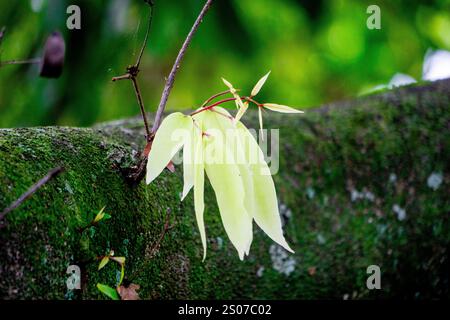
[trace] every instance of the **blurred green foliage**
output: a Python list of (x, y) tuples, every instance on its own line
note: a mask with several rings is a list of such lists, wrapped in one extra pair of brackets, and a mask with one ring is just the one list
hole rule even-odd
[[(261, 93), (261, 100), (278, 102), (305, 109), (326, 102), (354, 96), (376, 85), (387, 82), (397, 72), (407, 73), (419, 79), (421, 75), (423, 58), (428, 48), (450, 49), (450, 0), (401, 0), (395, 1), (381, 0), (376, 3), (381, 9), (381, 30), (369, 30), (366, 26), (367, 8), (374, 1), (348, 0), (313, 1), (301, 0), (216, 0), (189, 49), (179, 73), (168, 105), (169, 109), (193, 109), (213, 93), (225, 89), (219, 78), (223, 75), (237, 87), (249, 91), (255, 82), (269, 70), (273, 71), (266, 86)], [(57, 80), (39, 79), (37, 65), (5, 66), (0, 69), (0, 127), (9, 127), (59, 124), (85, 126), (98, 122), (131, 116), (139, 112), (131, 82), (112, 83), (110, 78), (124, 73), (126, 66), (134, 62), (144, 37), (148, 14), (148, 7), (143, 0), (72, 0), (0, 1), (0, 26), (6, 26), (7, 31), (0, 48), (2, 60), (33, 58), (40, 55), (46, 36), (55, 29), (63, 31), (66, 41), (67, 59), (63, 76)], [(203, 4), (204, 0), (155, 0), (155, 15), (150, 40), (143, 59), (139, 80), (147, 110), (154, 111), (158, 104), (164, 82), (181, 44)], [(75, 3), (81, 7), (82, 29), (69, 31), (66, 27), (66, 7)]]

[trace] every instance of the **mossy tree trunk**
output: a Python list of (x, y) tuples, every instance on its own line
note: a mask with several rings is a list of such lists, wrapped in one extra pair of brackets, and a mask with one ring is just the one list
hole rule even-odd
[[(182, 168), (178, 167), (176, 173), (165, 172), (151, 185), (130, 186), (122, 174), (135, 160), (143, 146), (143, 128), (139, 119), (114, 122), (90, 128), (47, 127), (43, 128), (0, 129), (0, 208), (5, 208), (52, 168), (62, 166), (66, 170), (5, 217), (5, 227), (0, 230), (0, 299), (104, 298), (95, 287), (98, 282), (115, 286), (118, 267), (114, 262), (97, 272), (98, 257), (114, 249), (116, 256), (126, 256), (125, 279), (141, 286), (140, 298), (344, 298), (406, 297), (412, 298), (449, 297), (449, 221), (450, 79), (429, 84), (400, 89), (342, 103), (328, 105), (308, 112), (303, 116), (282, 116), (272, 113), (267, 114), (266, 128), (280, 128), (280, 171), (273, 177), (278, 191), (286, 238), (297, 253), (288, 255), (260, 232), (256, 230), (250, 256), (242, 263), (224, 233), (211, 187), (207, 184), (205, 213), (208, 241), (208, 257), (202, 263), (202, 248), (194, 216), (192, 193), (181, 203)], [(69, 291), (66, 286), (68, 265), (80, 265), (83, 278), (83, 290)], [(368, 265), (378, 265), (381, 269), (381, 290), (367, 290)], [(80, 232), (102, 206), (113, 218)], [(171, 227), (156, 250), (153, 246), (159, 238), (168, 210), (171, 214)], [(256, 128), (256, 118), (248, 122)]]

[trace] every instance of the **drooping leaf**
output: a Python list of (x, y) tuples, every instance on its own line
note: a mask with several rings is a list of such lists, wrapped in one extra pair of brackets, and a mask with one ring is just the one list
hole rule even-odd
[[(248, 250), (252, 237), (252, 220), (244, 205), (245, 192), (242, 179), (238, 165), (232, 161), (225, 163), (224, 159), (205, 159), (205, 170), (209, 180), (214, 190), (224, 228), (230, 240), (237, 250), (241, 260), (243, 260), (245, 254)], [(216, 150), (221, 149), (227, 152), (236, 152), (228, 149), (225, 143), (226, 139), (217, 139), (213, 136), (205, 136), (205, 148), (211, 148)], [(217, 119), (213, 111), (205, 111), (204, 123), (206, 128), (218, 128)], [(216, 155), (222, 154), (217, 151)]]
[(110, 260), (110, 256), (106, 256), (102, 258), (98, 267), (98, 270), (100, 270), (106, 266)]
[(110, 298), (114, 300), (120, 300), (120, 298), (116, 289), (115, 289), (103, 284), (97, 283), (97, 286), (98, 290)]
[(259, 80), (253, 89), (251, 93), (251, 97), (253, 97), (257, 95), (266, 81), (271, 72), (269, 71), (268, 73)]
[(195, 130), (199, 130), (193, 126), (190, 131), (189, 137), (188, 137), (183, 149), (183, 176), (184, 182), (182, 195), (181, 200), (183, 201), (191, 189), (194, 185), (194, 173), (195, 169), (194, 164), (195, 142), (194, 143), (195, 137)]
[(264, 107), (272, 111), (283, 113), (304, 113), (304, 111), (298, 110), (288, 106), (270, 103), (267, 103), (263, 104)]
[[(244, 146), (241, 140), (240, 130), (236, 128), (236, 121), (231, 121), (229, 117), (225, 117), (221, 115), (229, 116), (228, 111), (217, 106), (214, 111), (217, 111), (215, 115), (218, 128), (227, 135), (224, 140), (225, 144), (224, 152), (225, 154), (225, 162), (237, 165), (239, 169), (239, 173), (242, 179), (245, 196), (244, 194), (244, 205), (245, 211), (248, 215), (251, 222), (253, 219), (252, 213), (254, 206), (253, 187), (253, 183), (249, 166), (249, 162), (246, 157)], [(253, 237), (252, 226), (249, 233), (248, 242), (245, 252), (248, 256)]]
[(273, 240), (282, 246), (288, 251), (293, 252), (284, 238), (275, 187), (272, 177), (270, 174), (270, 169), (264, 160), (264, 156), (256, 140), (242, 123), (238, 122), (237, 127), (242, 130), (242, 137), (245, 142), (245, 149), (247, 153), (247, 157), (252, 157), (251, 153), (256, 153), (256, 163), (250, 163), (250, 169), (253, 181), (254, 205), (253, 217), (260, 228)]
[(203, 112), (195, 117), (196, 124), (197, 124), (194, 128), (195, 133), (194, 136), (195, 149), (194, 158), (194, 207), (196, 216), (196, 220), (199, 228), (203, 249), (203, 261), (206, 257), (206, 234), (203, 215), (204, 213), (204, 176), (203, 141), (203, 120), (204, 112)]
[(191, 130), (193, 125), (191, 117), (178, 112), (176, 112), (165, 118), (160, 127), (156, 133), (148, 158), (147, 167), (147, 173), (146, 180), (147, 184), (151, 183), (163, 170), (184, 144), (187, 132)]

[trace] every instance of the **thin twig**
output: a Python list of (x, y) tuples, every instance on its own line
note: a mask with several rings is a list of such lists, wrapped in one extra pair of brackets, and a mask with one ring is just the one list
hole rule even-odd
[(191, 113), (190, 116), (192, 116), (215, 107), (227, 102), (234, 101), (237, 99), (233, 97), (234, 98), (229, 98), (221, 100), (210, 105), (206, 106)]
[(154, 123), (152, 129), (152, 133), (155, 133), (158, 129), (161, 123), (163, 114), (165, 109), (170, 92), (173, 87), (175, 79), (176, 74), (180, 66), (181, 62), (190, 43), (193, 37), (207, 12), (212, 4), (213, 0), (207, 0), (203, 8), (194, 24), (181, 48), (166, 82), (161, 98), (155, 117)]
[(147, 116), (145, 112), (145, 106), (142, 97), (141, 93), (138, 86), (137, 77), (139, 73), (139, 68), (143, 54), (147, 45), (153, 19), (153, 2), (150, 0), (146, 1), (150, 7), (149, 21), (148, 24), (143, 44), (140, 51), (139, 55), (135, 64), (127, 67), (127, 73), (123, 75), (111, 78), (114, 83), (116, 81), (129, 79), (132, 81), (134, 90), (137, 98), (141, 113), (143, 119), (146, 132), (146, 139), (148, 143), (152, 140), (152, 136), (149, 127)]
[(44, 185), (57, 176), (64, 170), (62, 167), (58, 167), (49, 171), (47, 175), (33, 185), (23, 194), (7, 208), (0, 214), (0, 228), (5, 225), (2, 222), (3, 218), (9, 213), (18, 207), (26, 200), (29, 198)]
[(132, 80), (133, 85), (139, 104), (141, 113), (144, 123), (146, 132), (147, 140), (148, 142), (150, 138), (151, 137), (151, 133), (149, 129), (149, 126), (147, 118), (145, 111), (143, 100), (141, 95), (139, 87), (137, 81), (136, 77), (131, 77), (131, 82)]
[(149, 4), (150, 8), (150, 13), (148, 25), (143, 44), (140, 51), (139, 55), (135, 64), (135, 68), (139, 68), (144, 51), (147, 44), (151, 28), (153, 19), (153, 7), (154, 5), (152, 1), (148, 1), (147, 3)]
[(35, 59), (21, 60), (14, 60), (4, 61), (0, 61), (0, 67), (4, 65), (12, 65), (29, 64), (38, 64), (41, 62), (41, 58), (33, 58)]
[(131, 77), (132, 76), (128, 73), (120, 76), (116, 76), (112, 78), (112, 80), (113, 82), (121, 80), (130, 79)]
[[(207, 99), (201, 106), (202, 107), (206, 106), (209, 103), (213, 100), (217, 98), (226, 94), (230, 93), (230, 90), (226, 90), (226, 91), (221, 92), (214, 95)], [(238, 91), (237, 89), (236, 91)]]
[[(216, 102), (210, 105), (201, 107), (201, 108), (191, 113), (190, 116), (192, 116), (202, 112), (213, 108), (227, 102), (234, 101), (238, 98), (233, 97), (231, 98), (227, 98)], [(259, 107), (261, 107), (264, 105), (256, 101), (250, 97), (241, 97), (240, 96), (241, 100), (249, 101), (253, 103)]]

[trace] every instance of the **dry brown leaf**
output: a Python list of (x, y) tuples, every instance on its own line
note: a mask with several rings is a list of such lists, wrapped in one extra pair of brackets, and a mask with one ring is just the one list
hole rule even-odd
[(140, 300), (139, 295), (136, 291), (140, 289), (140, 286), (135, 284), (131, 284), (127, 287), (123, 286), (123, 285), (118, 288), (118, 292), (122, 300)]

